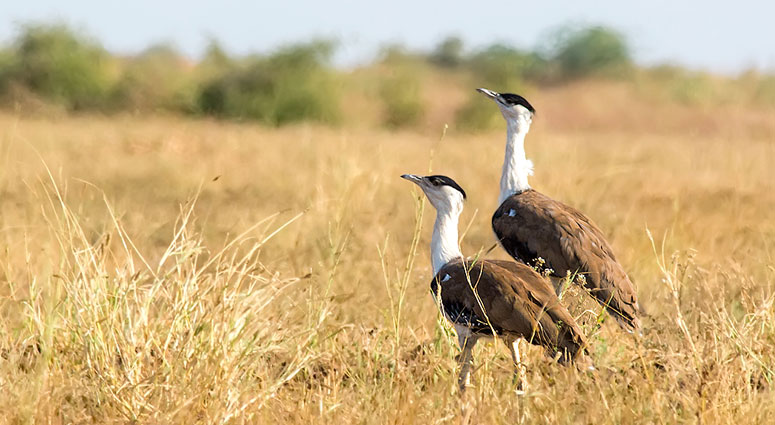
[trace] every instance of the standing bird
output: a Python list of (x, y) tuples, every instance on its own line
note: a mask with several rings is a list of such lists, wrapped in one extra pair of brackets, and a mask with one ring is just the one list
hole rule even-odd
[(600, 229), (586, 216), (579, 211), (532, 189), (528, 183), (528, 176), (532, 175), (532, 162), (526, 158), (524, 144), (535, 110), (523, 96), (507, 93), (502, 94), (480, 87), (478, 91), (494, 101), (499, 108), (507, 123), (507, 141), (500, 185), (499, 207), (492, 216), (492, 225), (498, 241), (513, 258), (535, 267), (543, 267), (553, 277), (558, 295), (561, 289), (561, 280), (567, 276), (578, 276), (575, 282), (581, 285), (616, 318), (620, 326), (630, 332), (639, 332), (640, 324), (637, 314), (641, 312), (634, 287), (623, 268), (619, 263)]
[(461, 349), (459, 384), (462, 391), (469, 383), (473, 348), (479, 338), (499, 335), (510, 349), (519, 380), (518, 390), (524, 391), (526, 387), (524, 368), (518, 353), (517, 342), (521, 337), (536, 345), (544, 346), (551, 357), (558, 355), (561, 363), (573, 361), (582, 356), (586, 345), (585, 337), (572, 316), (559, 300), (550, 284), (531, 268), (520, 262), (464, 259), (458, 245), (458, 222), (466, 195), (463, 189), (449, 177), (436, 175), (423, 177), (407, 174), (400, 177), (419, 185), (437, 212), (431, 243), (431, 259), (434, 277), (431, 283), (431, 290), (444, 315), (455, 327)]

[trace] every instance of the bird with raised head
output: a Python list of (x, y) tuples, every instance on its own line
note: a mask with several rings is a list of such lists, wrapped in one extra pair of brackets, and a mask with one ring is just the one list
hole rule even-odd
[(620, 326), (628, 331), (640, 332), (640, 323), (638, 315), (642, 313), (634, 286), (598, 226), (588, 217), (576, 209), (553, 199), (531, 188), (527, 179), (533, 172), (533, 163), (526, 158), (524, 143), (535, 113), (533, 106), (523, 96), (480, 88), (476, 90), (494, 101), (507, 123), (507, 140), (500, 184), (499, 206), (492, 218), (492, 226), (499, 243), (514, 258), (531, 266), (541, 268), (551, 276), (558, 295), (561, 289), (561, 282), (568, 277), (575, 277), (574, 282), (582, 286), (615, 317)]
[(451, 178), (439, 175), (425, 176), (406, 174), (401, 177), (418, 185), (437, 212), (431, 240), (431, 261), (434, 275), (431, 285), (432, 294), (445, 318), (453, 324), (461, 347), (459, 384), (462, 391), (469, 385), (472, 360), (472, 350), (479, 338), (497, 336), (503, 339), (510, 350), (518, 375), (518, 392), (526, 389), (524, 366), (519, 355), (518, 342), (523, 339), (533, 344), (545, 347), (549, 356), (558, 358), (562, 364), (585, 358), (586, 339), (582, 331), (566, 308), (562, 305), (549, 282), (530, 267), (519, 262), (478, 259), (465, 259), (460, 251), (458, 239), (458, 222), (467, 193)]

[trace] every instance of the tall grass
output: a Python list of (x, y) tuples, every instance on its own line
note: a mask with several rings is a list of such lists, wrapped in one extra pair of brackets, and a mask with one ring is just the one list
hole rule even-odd
[[(730, 129), (696, 132), (706, 117), (702, 112), (644, 107), (632, 100), (628, 109), (618, 105), (619, 86), (593, 87), (612, 102), (585, 104), (586, 86), (541, 94), (535, 103), (543, 106), (528, 139), (528, 154), (536, 164), (533, 186), (586, 212), (602, 227), (636, 284), (646, 311), (643, 338), (629, 337), (608, 320), (598, 327), (600, 309), (581, 293), (570, 291), (563, 298), (588, 334), (599, 375), (591, 377), (557, 365), (532, 346), (525, 353), (529, 394), (515, 398), (511, 362), (504, 347), (483, 342), (475, 351), (474, 387), (461, 397), (456, 388), (458, 346), (429, 295), (430, 270), (428, 258), (430, 214), (418, 215), (417, 196), (399, 174), (426, 170), (431, 150), (434, 171), (455, 177), (468, 191), (462, 252), (481, 253), (494, 244), (487, 216), (495, 208), (503, 132), (462, 135), (451, 130), (442, 142), (417, 132), (299, 125), (277, 129), (236, 123), (160, 118), (81, 116), (53, 120), (0, 114), (0, 354), (0, 423), (480, 423), (767, 423), (775, 411), (771, 402), (775, 359), (775, 285), (771, 252), (775, 229), (769, 219), (775, 200), (769, 186), (772, 126), (729, 111)], [(588, 118), (642, 109), (651, 113), (645, 123), (677, 121), (658, 130), (622, 114), (614, 130), (604, 130)], [(499, 248), (487, 255), (504, 258)]]
[(213, 423), (254, 416), (274, 397), (278, 389), (306, 367), (314, 355), (309, 349), (315, 339), (317, 328), (301, 326), (296, 309), (282, 306), (293, 292), (297, 294), (301, 279), (281, 276), (261, 264), (260, 253), (271, 238), (301, 215), (279, 224), (273, 214), (216, 248), (205, 247), (194, 220), (195, 199), (182, 206), (168, 246), (160, 256), (141, 252), (107, 201), (104, 209), (113, 225), (98, 236), (88, 234), (81, 224), (84, 218), (72, 209), (55, 184), (40, 193), (45, 201), (44, 215), (58, 249), (51, 265), (57, 272), (46, 276), (28, 269), (25, 288), (12, 278), (10, 297), (3, 302), (6, 315), (3, 346), (3, 381), (19, 389), (1, 401), (6, 421), (25, 423), (56, 417), (62, 422), (79, 422), (87, 418), (101, 422), (125, 421), (182, 422), (197, 420)]

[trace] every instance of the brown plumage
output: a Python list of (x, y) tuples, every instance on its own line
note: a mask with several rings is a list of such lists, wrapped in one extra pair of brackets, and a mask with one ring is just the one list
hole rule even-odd
[(578, 274), (584, 278), (574, 280), (582, 283), (598, 302), (608, 307), (621, 326), (630, 331), (639, 329), (639, 322), (636, 315), (640, 310), (634, 288), (623, 268), (617, 261), (603, 234), (591, 220), (575, 209), (554, 200), (531, 189), (527, 180), (532, 173), (532, 162), (526, 159), (524, 144), (536, 109), (521, 96), (507, 93), (503, 94), (480, 87), (479, 92), (495, 102), (507, 123), (506, 147), (500, 185), (500, 205), (492, 219), (493, 230), (501, 244), (512, 257), (527, 264), (538, 265), (540, 258), (554, 277), (563, 278), (568, 274)]
[(497, 238), (508, 253), (517, 260), (535, 266), (538, 258), (543, 259), (545, 267), (551, 269), (551, 276), (563, 278), (568, 274), (579, 273), (584, 279), (577, 279), (601, 305), (605, 305), (623, 327), (630, 330), (638, 330), (640, 325), (637, 316), (640, 310), (634, 287), (599, 228), (587, 217), (576, 209), (554, 200), (532, 189), (528, 189), (507, 198), (492, 216), (492, 225)]
[(507, 261), (481, 260), (473, 261), (467, 260), (465, 266), (461, 259), (445, 264), (431, 282), (431, 289), (435, 296), (440, 296), (441, 307), (446, 318), (456, 325), (466, 327), (474, 338), (493, 335), (493, 331), (509, 343), (519, 338), (523, 338), (532, 344), (543, 346), (552, 357), (559, 353), (559, 360), (564, 363), (573, 360), (582, 353), (586, 343), (583, 333), (567, 309), (563, 306), (549, 283), (532, 269), (524, 264)]
[(451, 178), (438, 175), (422, 177), (405, 173), (401, 177), (419, 185), (437, 212), (431, 240), (431, 263), (435, 274), (431, 288), (445, 317), (454, 324), (461, 348), (459, 384), (462, 390), (468, 385), (472, 363), (472, 351), (478, 339), (483, 336), (500, 335), (509, 348), (519, 377), (518, 392), (524, 392), (527, 385), (519, 345), (523, 338), (534, 344), (546, 347), (550, 356), (559, 353), (559, 360), (565, 362), (578, 359), (586, 345), (583, 334), (566, 308), (561, 305), (550, 284), (533, 270), (524, 264), (505, 261), (480, 260), (464, 262), (458, 243), (458, 222), (466, 196), (464, 190)]

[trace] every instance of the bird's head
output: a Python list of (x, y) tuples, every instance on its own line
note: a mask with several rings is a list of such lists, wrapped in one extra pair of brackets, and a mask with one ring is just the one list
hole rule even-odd
[(422, 177), (410, 174), (404, 174), (401, 177), (416, 184), (421, 188), (432, 205), (440, 212), (452, 212), (458, 214), (462, 211), (464, 201), (466, 197), (465, 191), (452, 179), (446, 176), (440, 175), (434, 175)]
[(500, 93), (484, 88), (479, 88), (476, 90), (494, 101), (499, 108), (504, 118), (509, 122), (514, 122), (520, 124), (525, 124), (529, 125), (532, 121), (535, 110), (531, 104), (523, 97), (519, 95), (510, 93)]

